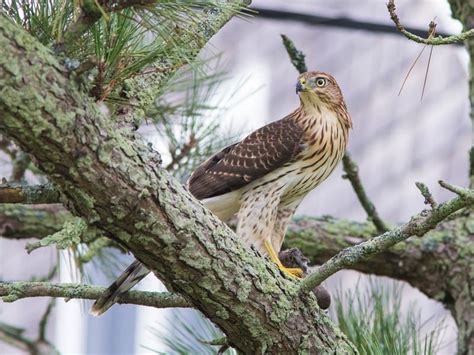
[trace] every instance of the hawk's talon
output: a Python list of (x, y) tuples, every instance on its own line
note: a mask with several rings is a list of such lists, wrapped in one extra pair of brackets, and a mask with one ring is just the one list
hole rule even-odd
[(264, 241), (264, 244), (269, 256), (272, 261), (276, 263), (280, 270), (282, 271), (291, 277), (296, 278), (302, 278), (304, 271), (300, 268), (288, 268), (286, 267), (282, 264), (273, 248), (272, 244), (268, 241)]
[(304, 273), (304, 271), (300, 268), (287, 268), (283, 266), (283, 269), (282, 267), (278, 267), (281, 268), (279, 269), (293, 277), (300, 278), (302, 278)]

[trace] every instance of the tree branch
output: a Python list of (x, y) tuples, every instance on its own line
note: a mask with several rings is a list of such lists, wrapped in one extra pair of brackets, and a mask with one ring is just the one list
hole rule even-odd
[(319, 285), (323, 281), (336, 272), (349, 267), (369, 258), (372, 256), (388, 249), (394, 245), (412, 236), (416, 236), (421, 237), (430, 230), (435, 228), (437, 224), (445, 219), (453, 213), (463, 208), (474, 205), (474, 190), (462, 189), (456, 192), (459, 196), (439, 205), (435, 208), (429, 211), (424, 211), (417, 215), (412, 217), (410, 222), (367, 241), (349, 248), (343, 250), (325, 263), (314, 273), (305, 278), (300, 285), (302, 291), (308, 291)]
[[(76, 284), (61, 284), (45, 282), (0, 282), (0, 295), (4, 302), (13, 302), (23, 298), (42, 297), (49, 297), (73, 299), (80, 299), (95, 300), (107, 289), (103, 287)], [(122, 304), (130, 304), (146, 306), (158, 308), (183, 307), (191, 307), (190, 303), (185, 300), (182, 296), (167, 292), (130, 291), (125, 294), (120, 296), (117, 303)]]
[(0, 204), (0, 237), (11, 239), (26, 239), (35, 238), (40, 239), (55, 233), (62, 228), (66, 220), (71, 219), (71, 214), (61, 205), (56, 204), (52, 205), (30, 205), (8, 204)]
[(430, 208), (436, 208), (437, 206), (437, 204), (430, 191), (429, 190), (429, 189), (424, 183), (420, 182), (416, 182), (415, 184), (425, 199), (424, 203), (427, 204), (428, 204), (432, 207)]
[(59, 203), (60, 194), (59, 193), (52, 184), (36, 185), (19, 185), (15, 183), (8, 183), (6, 184), (0, 184), (0, 203), (10, 203), (33, 204), (46, 204)]
[(387, 4), (387, 8), (390, 14), (390, 16), (396, 27), (404, 36), (413, 41), (419, 43), (430, 45), (443, 45), (459, 43), (463, 42), (469, 39), (474, 37), (474, 28), (456, 35), (445, 37), (440, 36), (436, 37), (429, 35), (428, 34), (428, 38), (423, 38), (412, 33), (406, 30), (401, 24), (396, 11), (395, 0), (389, 0)]
[(366, 212), (369, 217), (376, 227), (379, 233), (383, 233), (389, 230), (389, 229), (380, 217), (374, 205), (366, 193), (359, 176), (358, 171), (358, 167), (356, 163), (351, 159), (350, 154), (346, 152), (343, 158), (343, 169), (345, 173), (344, 178), (347, 178), (350, 182), (362, 206)]
[(54, 354), (58, 354), (57, 350), (54, 347), (50, 342), (43, 340), (39, 338), (35, 339), (27, 337), (23, 334), (25, 330), (21, 328), (16, 327), (0, 322), (0, 340), (8, 344), (31, 354), (41, 354), (45, 353), (53, 355)]

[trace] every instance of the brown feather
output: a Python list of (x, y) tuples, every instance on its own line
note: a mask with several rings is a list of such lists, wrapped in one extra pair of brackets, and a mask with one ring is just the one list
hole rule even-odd
[(202, 199), (216, 196), (236, 190), (284, 165), (296, 157), (304, 148), (302, 141), (304, 130), (292, 117), (301, 113), (297, 110), (288, 116), (278, 121), (273, 122), (255, 131), (241, 141), (226, 148), (213, 156), (196, 169), (188, 181), (188, 187), (191, 193), (198, 199)]

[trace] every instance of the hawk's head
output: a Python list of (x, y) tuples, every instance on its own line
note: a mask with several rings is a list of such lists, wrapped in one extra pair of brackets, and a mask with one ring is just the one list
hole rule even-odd
[(323, 103), (328, 104), (331, 106), (338, 106), (343, 103), (343, 99), (341, 91), (335, 79), (330, 75), (326, 73), (317, 71), (305, 72), (299, 76), (296, 86), (296, 92), (300, 97), (303, 104), (308, 103), (312, 103), (316, 104)]

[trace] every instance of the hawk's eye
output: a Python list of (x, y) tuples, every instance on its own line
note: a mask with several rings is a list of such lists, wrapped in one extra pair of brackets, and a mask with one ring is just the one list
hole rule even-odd
[(317, 77), (319, 78), (316, 78), (315, 82), (317, 87), (323, 87), (327, 85), (327, 81), (326, 79), (322, 77)]

